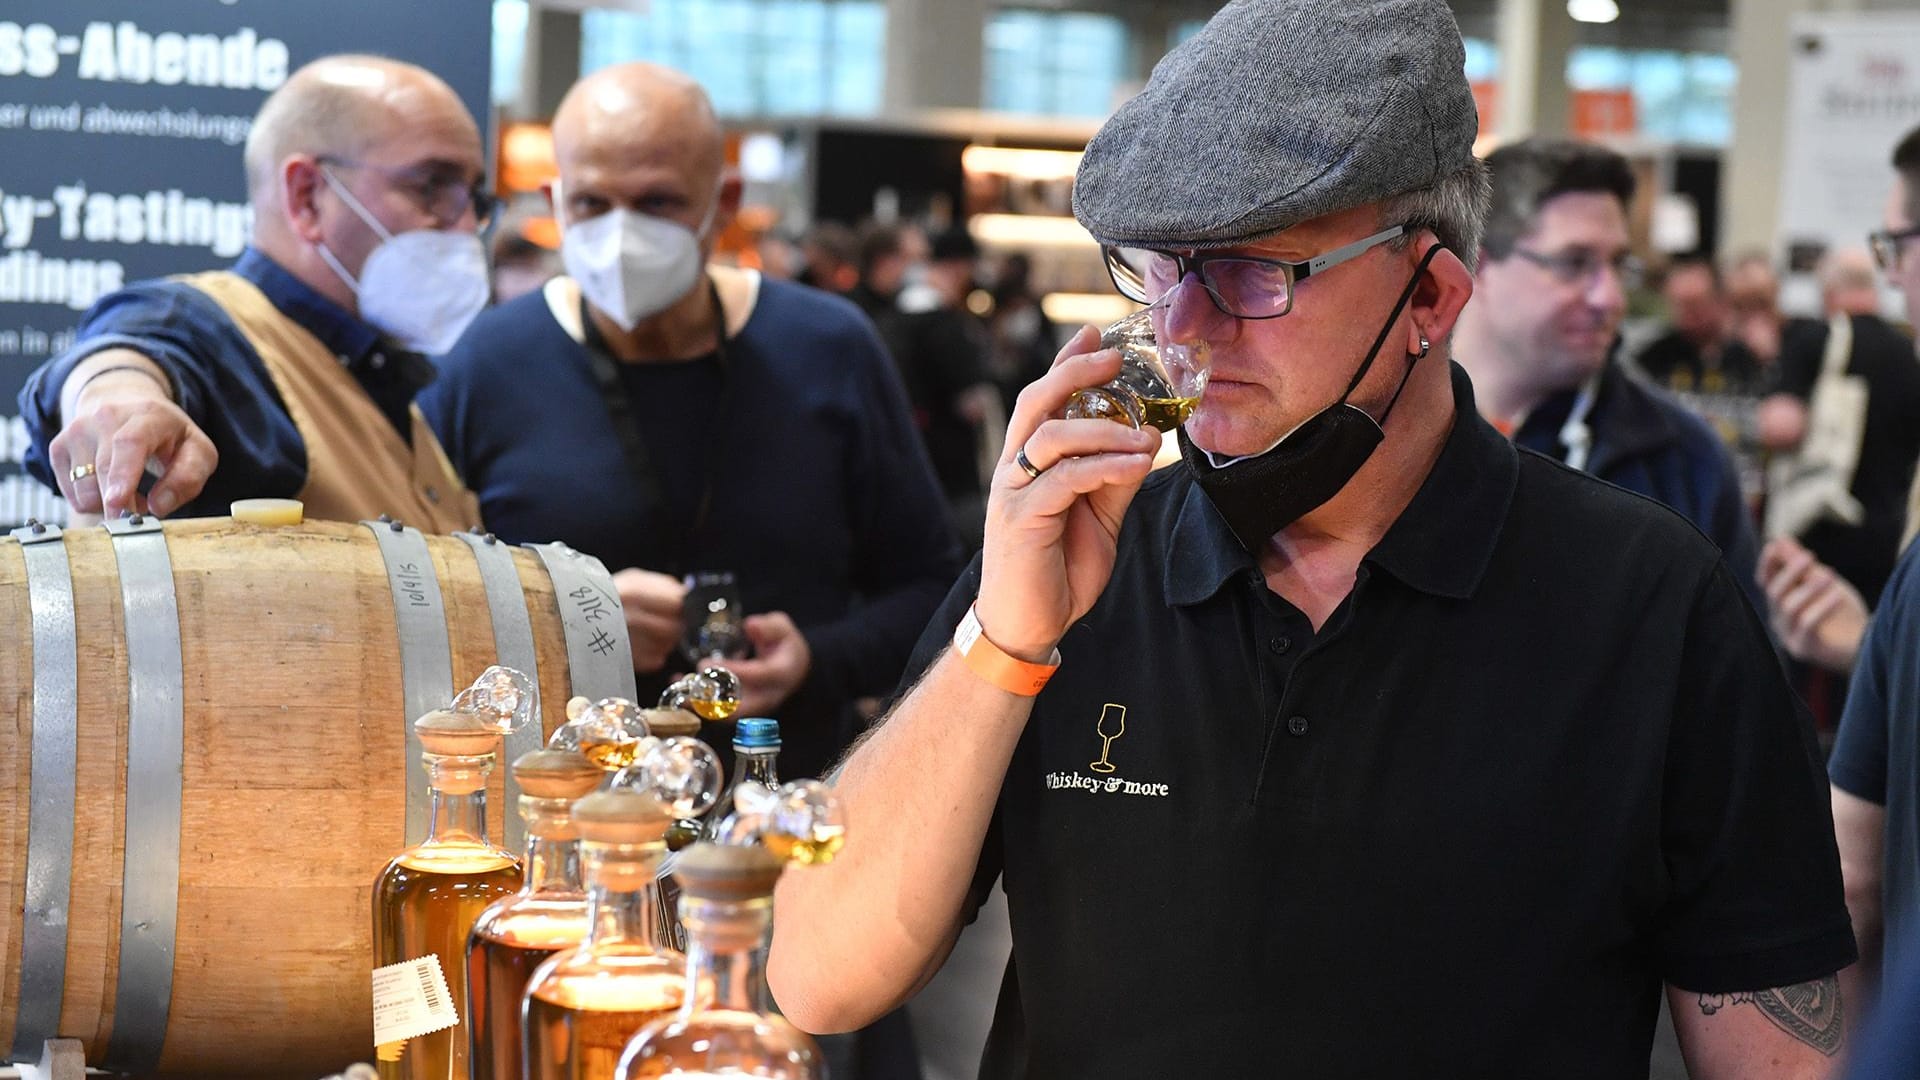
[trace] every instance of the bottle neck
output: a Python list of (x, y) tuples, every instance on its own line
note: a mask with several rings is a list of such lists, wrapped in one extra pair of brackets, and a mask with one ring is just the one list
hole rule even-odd
[(467, 843), (488, 846), (486, 782), (492, 763), (492, 756), (461, 757), (426, 754), (424, 758), (431, 788), (431, 821), (425, 844), (456, 844)]
[(587, 948), (617, 943), (647, 951), (660, 951), (654, 884), (665, 847), (662, 841), (640, 844), (580, 843), (588, 884), (589, 932), (585, 944)]
[(735, 787), (741, 780), (750, 780), (771, 788), (779, 787), (776, 765), (779, 746), (764, 748), (736, 748), (736, 766)]
[(522, 814), (527, 823), (527, 844), (525, 862), (524, 893), (531, 894), (549, 893), (579, 895), (585, 892), (577, 835), (569, 813), (571, 803), (565, 799), (537, 799), (521, 796)]
[(682, 1010), (683, 1017), (703, 1009), (699, 1003), (711, 987), (711, 1009), (762, 1014), (770, 1012), (765, 966), (772, 911), (771, 899), (766, 897), (744, 902), (722, 902), (683, 896), (679, 907), (689, 935), (687, 958), (689, 983)]

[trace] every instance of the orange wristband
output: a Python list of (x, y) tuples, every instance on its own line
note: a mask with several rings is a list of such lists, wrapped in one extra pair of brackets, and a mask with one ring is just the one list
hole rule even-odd
[(1036, 664), (1023, 661), (1004, 652), (986, 637), (974, 609), (971, 605), (954, 633), (953, 645), (970, 669), (984, 680), (998, 688), (1020, 696), (1032, 697), (1038, 694), (1059, 667), (1060, 655), (1056, 648), (1049, 664)]

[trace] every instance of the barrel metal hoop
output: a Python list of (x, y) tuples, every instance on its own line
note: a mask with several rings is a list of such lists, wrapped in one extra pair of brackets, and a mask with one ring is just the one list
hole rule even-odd
[(112, 1030), (106, 1057), (107, 1067), (131, 1073), (150, 1073), (159, 1067), (170, 1013), (176, 949), (182, 819), (184, 720), (181, 634), (174, 578), (167, 542), (158, 518), (138, 517), (107, 521), (121, 586), (129, 683), (124, 852), (119, 956)]
[(572, 695), (596, 698), (615, 696), (633, 700), (637, 690), (626, 623), (612, 578), (600, 560), (557, 542), (525, 545), (537, 554), (548, 571), (554, 590), (568, 652)]
[[(455, 536), (467, 544), (474, 555), (488, 604), (498, 663), (528, 675), (538, 687), (539, 672), (532, 626), (512, 549), (489, 534), (456, 531)], [(505, 794), (508, 804), (504, 812), (506, 845), (509, 851), (522, 851), (525, 843), (525, 820), (514, 810), (520, 790), (511, 768), (505, 770)], [(509, 764), (525, 753), (540, 750), (544, 742), (543, 726), (538, 715), (532, 723), (505, 738), (505, 756)]]
[(407, 786), (405, 839), (408, 846), (424, 841), (430, 824), (430, 790), (422, 759), (423, 747), (413, 725), (417, 718), (435, 709), (447, 707), (454, 695), (450, 643), (443, 600), (432, 559), (424, 538), (418, 530), (392, 521), (361, 521), (374, 535), (384, 560), (393, 597), (402, 675)]
[(10, 1061), (39, 1062), (44, 1042), (58, 1034), (64, 989), (71, 894), (77, 775), (77, 643), (71, 570), (59, 527), (38, 525), (13, 530), (11, 536), (22, 544), (29, 598), (33, 665), (32, 729), (29, 816), (16, 1023)]

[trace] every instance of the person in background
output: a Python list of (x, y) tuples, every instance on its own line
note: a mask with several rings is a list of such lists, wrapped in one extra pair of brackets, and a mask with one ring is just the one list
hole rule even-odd
[(760, 272), (768, 278), (780, 280), (795, 280), (801, 264), (801, 254), (797, 245), (784, 234), (774, 231), (767, 231), (756, 240), (756, 255), (758, 259)]
[(1058, 346), (1056, 327), (1046, 314), (1040, 296), (1032, 286), (1032, 260), (1026, 253), (1014, 252), (1002, 257), (991, 288), (993, 307), (989, 325), (993, 345), (988, 366), (1001, 392), (1004, 413), (1011, 413), (1020, 390), (1046, 373)]
[(1759, 393), (1765, 374), (1758, 357), (1733, 335), (1732, 317), (1713, 261), (1700, 255), (1676, 258), (1667, 269), (1660, 288), (1669, 313), (1671, 330), (1649, 344), (1637, 358), (1637, 366), (1657, 383), (1674, 390), (1714, 395)]
[(966, 306), (975, 287), (979, 248), (965, 228), (955, 228), (932, 239), (924, 280), (901, 291), (898, 313), (890, 319), (888, 337), (905, 382), (914, 417), (966, 550), (978, 549), (985, 515), (981, 455), (985, 429), (990, 421), (997, 431), (1005, 417), (987, 368), (991, 344), (984, 322)]
[[(1122, 361), (1085, 327), (1017, 405), (992, 485), (985, 548), (922, 635), (900, 703), (835, 772), (834, 787), (862, 836), (829, 865), (781, 881), (768, 973), (785, 1015), (814, 1030), (856, 1025), (905, 998), (936, 968), (989, 882), (1004, 880), (1014, 944), (981, 1077), (1187, 1077), (1644, 1076), (1663, 987), (1696, 1080), (1827, 1076), (1846, 1039), (1835, 973), (1855, 959), (1816, 745), (1740, 585), (1710, 541), (1670, 509), (1513, 446), (1477, 414), (1473, 381), (1450, 363), (1452, 330), (1471, 293), (1486, 194), (1459, 32), (1445, 0), (1235, 0), (1171, 53), (1089, 142), (1074, 184), (1075, 216), (1101, 245), (1122, 295), (1159, 307), (1164, 340), (1211, 347), (1211, 380), (1178, 438), (1182, 467), (1152, 470), (1158, 433), (1061, 415), (1073, 393), (1114, 379)], [(1471, 1016), (1410, 1006), (1429, 1001), (1468, 1003)]]
[[(1844, 574), (1825, 570), (1807, 552), (1783, 551), (1778, 585), (1770, 583), (1768, 591), (1782, 594), (1781, 612), (1811, 638), (1829, 642), (1829, 659), (1844, 661), (1858, 654), (1828, 768), (1834, 818), (1854, 930), (1863, 954), (1859, 982), (1870, 990), (1885, 958), (1901, 947), (1920, 953), (1920, 547), (1912, 543), (1920, 512), (1909, 512), (1892, 540), (1902, 548), (1862, 639), (1857, 630), (1866, 615), (1858, 593), (1844, 589)], [(1884, 229), (1871, 237), (1877, 263), (1903, 295), (1909, 316), (1920, 308), (1920, 144), (1920, 127), (1899, 142), (1893, 156), (1895, 182)], [(1913, 344), (1905, 344), (1904, 362), (1914, 366)]]
[(1797, 316), (1786, 316), (1779, 307), (1780, 282), (1770, 257), (1763, 252), (1751, 251), (1734, 258), (1725, 277), (1732, 337), (1746, 347), (1763, 370), (1771, 370), (1779, 355), (1783, 341), (1798, 334), (1818, 332), (1819, 321)]
[(917, 282), (925, 270), (929, 254), (928, 239), (918, 227), (904, 223), (874, 224), (864, 227), (859, 234), (859, 281), (846, 294), (880, 327), (885, 338), (898, 309), (899, 297), (907, 285)]
[(81, 321), (75, 345), (34, 371), (19, 396), (31, 443), (23, 464), (39, 481), (58, 488), (76, 514), (220, 515), (238, 498), (299, 497), (310, 518), (360, 520), (387, 513), (432, 532), (478, 525), (477, 506), (411, 402), (435, 374), (426, 354), (444, 352), (489, 298), (485, 252), (476, 232), (493, 212), (478, 127), (457, 96), (441, 79), (416, 66), (374, 56), (340, 55), (317, 59), (298, 70), (261, 105), (243, 153), (254, 216), (251, 244), (230, 270), (137, 283), (100, 299)]
[(1494, 193), (1474, 277), (1474, 299), (1463, 312), (1454, 334), (1458, 361), (1474, 379), (1479, 412), (1517, 444), (1659, 501), (1686, 516), (1715, 542), (1757, 606), (1762, 602), (1756, 572), (1758, 545), (1732, 461), (1713, 429), (1683, 406), (1642, 383), (1611, 357), (1638, 265), (1629, 248), (1628, 215), (1636, 185), (1627, 159), (1600, 146), (1560, 139), (1535, 138), (1501, 147), (1487, 158)]
[[(1861, 511), (1857, 523), (1826, 517), (1809, 527), (1797, 538), (1821, 561), (1841, 574), (1871, 604), (1878, 598), (1892, 570), (1906, 518), (1907, 498), (1920, 456), (1920, 368), (1911, 336), (1879, 316), (1880, 299), (1872, 265), (1857, 253), (1840, 250), (1825, 255), (1817, 269), (1827, 318), (1847, 320), (1852, 340), (1844, 374), (1865, 380), (1867, 399), (1858, 460), (1848, 491)], [(1762, 442), (1773, 452), (1791, 452), (1800, 446), (1807, 432), (1809, 402), (1819, 383), (1830, 330), (1822, 324), (1814, 332), (1792, 336), (1782, 353), (1773, 392), (1761, 403), (1758, 426)], [(1903, 281), (1897, 260), (1885, 266), (1890, 277)]]
[(528, 237), (518, 228), (504, 231), (494, 242), (492, 264), (493, 298), (495, 303), (505, 303), (538, 289), (562, 271), (558, 254)]
[(859, 280), (859, 242), (853, 231), (841, 223), (822, 220), (805, 233), (800, 242), (802, 264), (794, 279), (800, 283), (837, 294), (846, 294), (856, 286)]

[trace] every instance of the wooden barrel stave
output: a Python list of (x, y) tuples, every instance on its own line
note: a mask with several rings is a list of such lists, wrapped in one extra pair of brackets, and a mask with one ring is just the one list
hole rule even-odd
[[(284, 544), (255, 528), (214, 520), (167, 527), (180, 612), (185, 720), (179, 908), (172, 995), (160, 1075), (314, 1076), (367, 1056), (371, 1027), (368, 988), (371, 882), (384, 862), (404, 846), (405, 772), (403, 701), (392, 595), (377, 550), (361, 525), (303, 526), (299, 544)], [(76, 825), (62, 1033), (86, 1039), (89, 1059), (98, 1063), (112, 1033), (124, 850), (127, 663), (119, 586), (110, 540), (102, 529), (67, 533), (80, 647)], [(17, 543), (0, 545), (0, 701), (15, 704), (0, 747), (0, 778), (13, 781), (0, 827), (0, 959), (0, 1049), (11, 1045), (19, 988), (20, 924), (31, 778), (33, 660), (24, 558)], [(493, 659), (491, 613), (470, 551), (456, 539), (428, 543), (445, 608), (454, 682), (463, 686)], [(513, 559), (533, 625), (547, 730), (555, 727), (572, 683), (552, 585), (537, 557), (517, 551)], [(493, 776), (489, 825), (498, 839), (505, 814), (502, 767)], [(249, 570), (235, 572), (235, 552), (245, 549)]]

